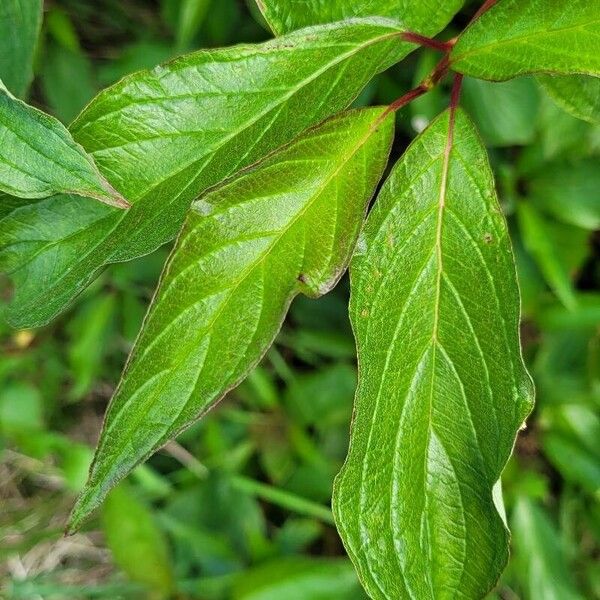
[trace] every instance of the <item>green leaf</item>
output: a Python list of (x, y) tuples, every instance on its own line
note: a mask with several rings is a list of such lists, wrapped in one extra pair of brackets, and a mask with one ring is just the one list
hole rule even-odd
[(43, 68), (41, 74), (41, 82), (45, 100), (52, 111), (62, 122), (69, 123), (93, 97), (97, 90), (93, 75), (91, 60), (80, 51), (67, 48), (48, 42), (45, 47)]
[(343, 273), (356, 239), (368, 201), (386, 165), (392, 135), (393, 115), (382, 120), (382, 108), (345, 113), (310, 131), (258, 167), (195, 201), (167, 266), (124, 375), (109, 408), (88, 484), (72, 515), (73, 529), (129, 470), (191, 424), (246, 376), (271, 344), (293, 298), (300, 293), (317, 297), (327, 292)]
[(234, 587), (233, 600), (297, 600), (358, 600), (365, 598), (350, 562), (342, 559), (312, 559), (305, 557), (289, 557), (276, 559), (244, 573), (239, 576)]
[(451, 54), (451, 67), (464, 74), (481, 79), (504, 80), (528, 73), (544, 72), (556, 74), (575, 74), (600, 75), (600, 53), (598, 49), (598, 33), (600, 29), (600, 0), (571, 0), (567, 5), (557, 0), (501, 0), (473, 23), (459, 38)]
[(586, 255), (588, 232), (579, 228), (565, 225), (558, 225), (550, 221), (539, 212), (531, 202), (520, 202), (517, 206), (517, 218), (524, 245), (538, 265), (548, 284), (567, 308), (573, 310), (577, 305), (572, 278), (573, 271), (577, 269)]
[(487, 146), (498, 146), (525, 145), (531, 143), (534, 139), (536, 131), (536, 119), (539, 108), (539, 93), (538, 88), (533, 79), (525, 77), (505, 82), (495, 83), (469, 78), (465, 78), (463, 83), (462, 104), (476, 124)]
[[(69, 198), (56, 197), (34, 207), (19, 208), (0, 223), (0, 238), (4, 240), (16, 293), (6, 315), (11, 324), (18, 327), (41, 326), (61, 311), (92, 281), (106, 264), (132, 259), (150, 252), (175, 236), (192, 201), (208, 187), (256, 161), (297, 136), (301, 131), (349, 105), (372, 76), (409, 52), (415, 46), (399, 41), (399, 29), (378, 19), (364, 19), (308, 29), (256, 46), (239, 46), (223, 50), (202, 51), (187, 55), (152, 71), (134, 74), (98, 95), (72, 126), (75, 137), (92, 155), (113, 184), (134, 204), (128, 211), (100, 210), (91, 202), (79, 204), (76, 216), (66, 208)], [(44, 243), (40, 243), (39, 230), (44, 230)]]
[(525, 597), (530, 599), (543, 598), (547, 600), (583, 600), (583, 596), (578, 593), (574, 586), (560, 535), (544, 510), (527, 498), (522, 497), (517, 501), (511, 520), (518, 577), (524, 584)]
[(566, 481), (570, 481), (580, 486), (590, 494), (600, 500), (600, 464), (597, 457), (592, 454), (578, 442), (558, 433), (550, 432), (544, 436), (543, 441), (544, 452), (550, 461), (561, 474)]
[(600, 124), (600, 78), (586, 75), (557, 76), (545, 75), (539, 75), (537, 79), (557, 105), (576, 117), (594, 124)]
[(111, 333), (113, 333), (113, 324), (117, 307), (117, 300), (115, 294), (104, 294), (93, 297), (88, 303), (84, 304), (82, 308), (68, 324), (67, 331), (69, 335), (68, 352), (70, 371), (74, 383), (68, 395), (73, 399), (78, 399), (87, 394), (99, 375), (107, 352), (107, 342)]
[(102, 526), (106, 539), (106, 543), (115, 561), (132, 581), (148, 585), (148, 598), (158, 599), (171, 597), (174, 585), (172, 569), (167, 544), (161, 531), (157, 526), (150, 510), (135, 497), (129, 487), (122, 484), (107, 497), (102, 514)]
[(408, 29), (426, 35), (435, 35), (445, 27), (464, 4), (464, 0), (446, 0), (441, 3), (437, 0), (273, 0), (255, 0), (273, 32), (277, 35), (314, 24), (333, 22), (355, 17), (379, 16), (396, 19)]
[(600, 165), (597, 159), (588, 159), (571, 163), (559, 162), (545, 163), (543, 168), (530, 175), (528, 186), (528, 195), (536, 207), (565, 223), (591, 230), (600, 229)]
[(90, 156), (74, 141), (69, 133), (59, 121), (17, 99), (0, 82), (0, 191), (22, 198), (36, 199), (62, 193), (86, 196), (114, 206), (127, 207), (128, 203), (102, 176)]
[(42, 21), (42, 12), (43, 0), (1, 0), (0, 5), (0, 78), (12, 93), (19, 97), (24, 97), (33, 77), (33, 60)]
[(521, 358), (519, 340), (519, 298), (508, 231), (495, 194), (493, 178), (481, 140), (463, 111), (443, 113), (413, 142), (384, 185), (367, 222), (351, 266), (351, 318), (358, 346), (359, 376), (349, 454), (334, 487), (334, 513), (340, 534), (371, 598), (444, 598), (459, 593), (466, 598), (481, 598), (493, 587), (508, 559), (508, 534), (492, 500), (492, 491), (511, 452), (516, 432), (532, 407), (533, 387)]

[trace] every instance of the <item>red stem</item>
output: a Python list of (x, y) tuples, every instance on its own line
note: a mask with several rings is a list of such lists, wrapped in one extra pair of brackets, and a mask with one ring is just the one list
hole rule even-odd
[(406, 32), (401, 35), (401, 38), (405, 41), (446, 53), (453, 47), (453, 41), (445, 42), (437, 40), (412, 32)]
[(469, 24), (473, 23), (475, 21), (483, 14), (493, 7), (497, 2), (499, 0), (486, 0), (480, 7), (475, 14), (471, 20)]

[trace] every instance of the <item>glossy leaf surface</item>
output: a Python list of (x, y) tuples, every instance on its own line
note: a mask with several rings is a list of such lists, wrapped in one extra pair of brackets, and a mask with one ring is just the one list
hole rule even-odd
[(544, 72), (558, 74), (577, 74), (600, 75), (600, 54), (597, 49), (600, 39), (600, 0), (573, 0), (566, 4), (558, 0), (501, 0), (479, 18), (461, 35), (451, 54), (451, 61), (453, 68), (464, 74), (483, 79), (504, 80), (528, 73)]
[(102, 176), (90, 156), (74, 141), (69, 133), (58, 120), (28, 105), (16, 98), (0, 82), (0, 191), (23, 198), (40, 198), (62, 193), (69, 193), (91, 197), (114, 206), (127, 207), (127, 203)]
[(31, 82), (33, 75), (33, 59), (42, 20), (42, 0), (1, 0), (0, 5), (0, 78), (12, 93), (19, 97), (24, 97)]
[(454, 123), (447, 110), (414, 141), (387, 180), (368, 219), (351, 266), (351, 317), (358, 347), (359, 377), (349, 455), (334, 487), (334, 512), (339, 532), (371, 598), (455, 598), (481, 598), (493, 587), (508, 559), (508, 534), (492, 499), (492, 490), (511, 452), (516, 433), (532, 406), (532, 384), (521, 359), (519, 339), (519, 297), (507, 228), (496, 197), (492, 175), (482, 143), (464, 112), (457, 111)]
[(257, 0), (258, 5), (274, 33), (278, 35), (296, 29), (319, 23), (328, 23), (355, 17), (378, 16), (396, 19), (408, 29), (426, 35), (434, 35), (443, 29), (464, 4), (464, 0), (447, 0), (441, 3), (437, 0), (272, 0)]
[[(129, 211), (101, 210), (91, 202), (80, 204), (76, 215), (66, 205), (70, 200), (56, 197), (34, 207), (22, 207), (0, 225), (0, 236), (6, 240), (16, 291), (6, 318), (18, 327), (42, 325), (62, 310), (108, 263), (129, 260), (150, 252), (176, 235), (191, 203), (202, 191), (286, 143), (307, 127), (348, 106), (373, 75), (403, 57), (414, 45), (399, 41), (397, 27), (379, 19), (361, 19), (351, 23), (320, 26), (297, 32), (260, 45), (196, 52), (150, 71), (134, 74), (98, 95), (71, 127), (76, 139), (90, 152), (106, 176), (133, 204)], [(37, 230), (44, 230), (42, 243)]]
[(600, 77), (583, 75), (561, 76), (539, 75), (538, 80), (554, 101), (563, 109), (580, 119), (600, 125)]
[(240, 382), (270, 346), (294, 296), (300, 293), (317, 297), (328, 291), (344, 272), (355, 242), (367, 204), (386, 165), (392, 135), (393, 115), (381, 122), (383, 109), (369, 109), (340, 115), (308, 133), (256, 169), (207, 194), (194, 203), (164, 273), (162, 280), (122, 379), (110, 405), (88, 483), (74, 511), (73, 524), (75, 528), (127, 472), (200, 417), (229, 390)]

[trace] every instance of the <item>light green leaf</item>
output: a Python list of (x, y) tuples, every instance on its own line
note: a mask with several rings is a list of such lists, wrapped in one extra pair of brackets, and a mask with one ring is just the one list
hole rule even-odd
[(600, 124), (600, 78), (586, 75), (555, 76), (549, 75), (539, 75), (538, 80), (553, 100), (562, 108), (576, 117), (591, 123)]
[(351, 266), (351, 318), (358, 346), (359, 376), (349, 454), (334, 487), (334, 513), (340, 534), (369, 594), (375, 599), (408, 598), (431, 599), (456, 597), (481, 598), (493, 587), (508, 559), (508, 533), (493, 503), (492, 490), (512, 450), (516, 432), (532, 407), (533, 388), (521, 357), (519, 339), (519, 297), (508, 231), (494, 191), (493, 178), (483, 145), (464, 111), (442, 113), (412, 144), (387, 180), (369, 217)]
[(200, 417), (210, 407), (245, 377), (272, 343), (293, 297), (300, 293), (316, 297), (328, 292), (344, 271), (360, 228), (366, 205), (386, 165), (392, 135), (393, 115), (382, 120), (382, 108), (345, 113), (310, 131), (258, 167), (195, 201), (167, 266), (124, 375), (109, 408), (88, 484), (74, 511), (71, 524), (75, 529), (114, 484), (135, 466)]
[(342, 559), (314, 559), (303, 557), (278, 558), (241, 574), (236, 581), (233, 592), (233, 600), (297, 600), (360, 600), (365, 598), (350, 562)]
[(571, 163), (559, 162), (545, 163), (541, 169), (530, 175), (528, 185), (528, 195), (536, 207), (565, 223), (591, 230), (600, 229), (600, 162), (596, 159), (588, 159)]
[(132, 581), (148, 585), (147, 598), (156, 600), (170, 598), (174, 587), (172, 568), (166, 541), (161, 531), (157, 526), (149, 509), (135, 497), (131, 489), (123, 484), (110, 493), (103, 508), (102, 519), (102, 528), (109, 548), (115, 561)]
[(451, 67), (464, 74), (483, 79), (504, 80), (528, 73), (544, 72), (556, 74), (575, 74), (600, 75), (600, 53), (598, 47), (600, 28), (600, 0), (572, 0), (567, 4), (559, 0), (501, 0), (473, 23), (459, 38), (451, 54)]
[(396, 19), (409, 30), (426, 35), (435, 35), (445, 27), (464, 4), (464, 0), (446, 0), (440, 3), (438, 0), (277, 0), (255, 0), (274, 33), (278, 35), (313, 24), (328, 23), (355, 17), (378, 16)]
[(533, 600), (538, 598), (546, 600), (583, 600), (583, 596), (579, 594), (574, 586), (562, 540), (551, 520), (544, 510), (527, 498), (521, 496), (516, 504), (511, 521), (518, 577), (524, 584), (525, 597)]
[(79, 204), (76, 216), (65, 206), (70, 200), (58, 196), (34, 207), (19, 208), (0, 223), (0, 238), (5, 240), (5, 261), (9, 261), (16, 290), (6, 318), (16, 327), (41, 326), (61, 311), (92, 281), (106, 264), (132, 259), (152, 251), (175, 236), (192, 201), (208, 187), (256, 161), (298, 135), (301, 131), (349, 105), (373, 75), (401, 58), (415, 46), (400, 41), (397, 26), (380, 19), (362, 19), (351, 22), (306, 29), (260, 45), (196, 52), (150, 71), (134, 74), (98, 95), (72, 126), (72, 131), (114, 185), (134, 204), (129, 211), (100, 210), (91, 202)]
[(128, 203), (101, 175), (91, 157), (74, 141), (69, 133), (59, 121), (17, 99), (0, 82), (0, 191), (22, 198), (36, 199), (62, 193), (86, 196), (114, 206), (127, 207)]
[(42, 12), (43, 0), (1, 0), (0, 5), (0, 78), (12, 93), (19, 97), (24, 97), (33, 77), (33, 60), (42, 20)]
[(572, 278), (573, 271), (579, 266), (586, 253), (588, 232), (579, 228), (565, 225), (557, 225), (546, 218), (529, 202), (520, 202), (517, 206), (517, 218), (524, 246), (534, 259), (547, 282), (564, 305), (570, 309), (574, 309), (577, 305)]

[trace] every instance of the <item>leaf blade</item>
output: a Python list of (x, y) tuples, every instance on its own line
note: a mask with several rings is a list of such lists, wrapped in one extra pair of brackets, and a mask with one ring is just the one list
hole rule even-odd
[(494, 584), (507, 559), (507, 533), (492, 501), (492, 489), (511, 451), (516, 432), (531, 407), (532, 388), (521, 359), (518, 335), (518, 293), (506, 226), (495, 197), (492, 177), (483, 147), (465, 114), (458, 110), (454, 124), (446, 111), (414, 142), (388, 178), (368, 220), (351, 267), (351, 316), (359, 354), (359, 378), (349, 454), (334, 486), (334, 516), (344, 543), (372, 598), (414, 597), (435, 599), (459, 588), (466, 597), (482, 597)]
[[(71, 127), (76, 140), (83, 145), (110, 180), (133, 204), (125, 215), (107, 209), (101, 214), (89, 203), (82, 202), (74, 221), (65, 222), (64, 200), (50, 200), (43, 205), (45, 221), (41, 224), (35, 210), (25, 207), (8, 216), (0, 226), (0, 234), (10, 241), (6, 253), (19, 253), (19, 249), (35, 246), (35, 227), (47, 229), (50, 239), (33, 253), (22, 256), (14, 270), (15, 295), (6, 315), (11, 324), (20, 328), (46, 324), (72, 301), (107, 264), (128, 260), (147, 254), (175, 236), (191, 203), (202, 191), (254, 162), (297, 136), (301, 131), (346, 107), (374, 74), (398, 60), (415, 46), (397, 41), (398, 27), (380, 19), (361, 19), (351, 23), (314, 27), (259, 45), (193, 53), (152, 71), (135, 74), (97, 96)], [(45, 265), (49, 262), (54, 266), (50, 275)]]
[(256, 169), (207, 194), (194, 204), (166, 270), (123, 378), (110, 406), (88, 484), (73, 513), (73, 528), (99, 503), (108, 490), (131, 468), (193, 422), (246, 376), (271, 344), (293, 297), (300, 293), (318, 296), (330, 289), (343, 273), (361, 224), (365, 209), (386, 164), (392, 135), (392, 115), (382, 121), (383, 109), (370, 109), (343, 114), (310, 131)]
[(460, 36), (450, 55), (452, 68), (466, 75), (478, 78), (501, 81), (525, 74), (541, 72), (567, 75), (575, 73), (600, 76), (600, 57), (597, 51), (597, 39), (600, 28), (600, 0), (576, 0), (569, 3), (568, 9), (561, 3), (554, 0), (502, 0), (481, 16)]
[(539, 75), (537, 79), (556, 104), (574, 116), (593, 124), (600, 124), (600, 78), (584, 75), (559, 76)]
[(42, 14), (43, 4), (42, 0), (5, 0), (0, 5), (0, 78), (11, 91), (18, 97), (24, 97), (33, 77), (33, 60), (42, 21)]
[(10, 94), (0, 80), (0, 135), (2, 142), (0, 149), (0, 191), (22, 198), (36, 199), (58, 194), (74, 194), (95, 199), (110, 205), (125, 208), (130, 205), (103, 177), (91, 158), (74, 140), (58, 120), (24, 103)]
[(333, 22), (354, 17), (381, 16), (399, 20), (406, 28), (424, 35), (435, 35), (445, 27), (464, 4), (464, 0), (453, 0), (442, 3), (432, 0), (353, 0), (339, 0), (335, 2), (328, 0), (257, 0), (258, 5), (273, 32), (277, 35), (310, 25)]

